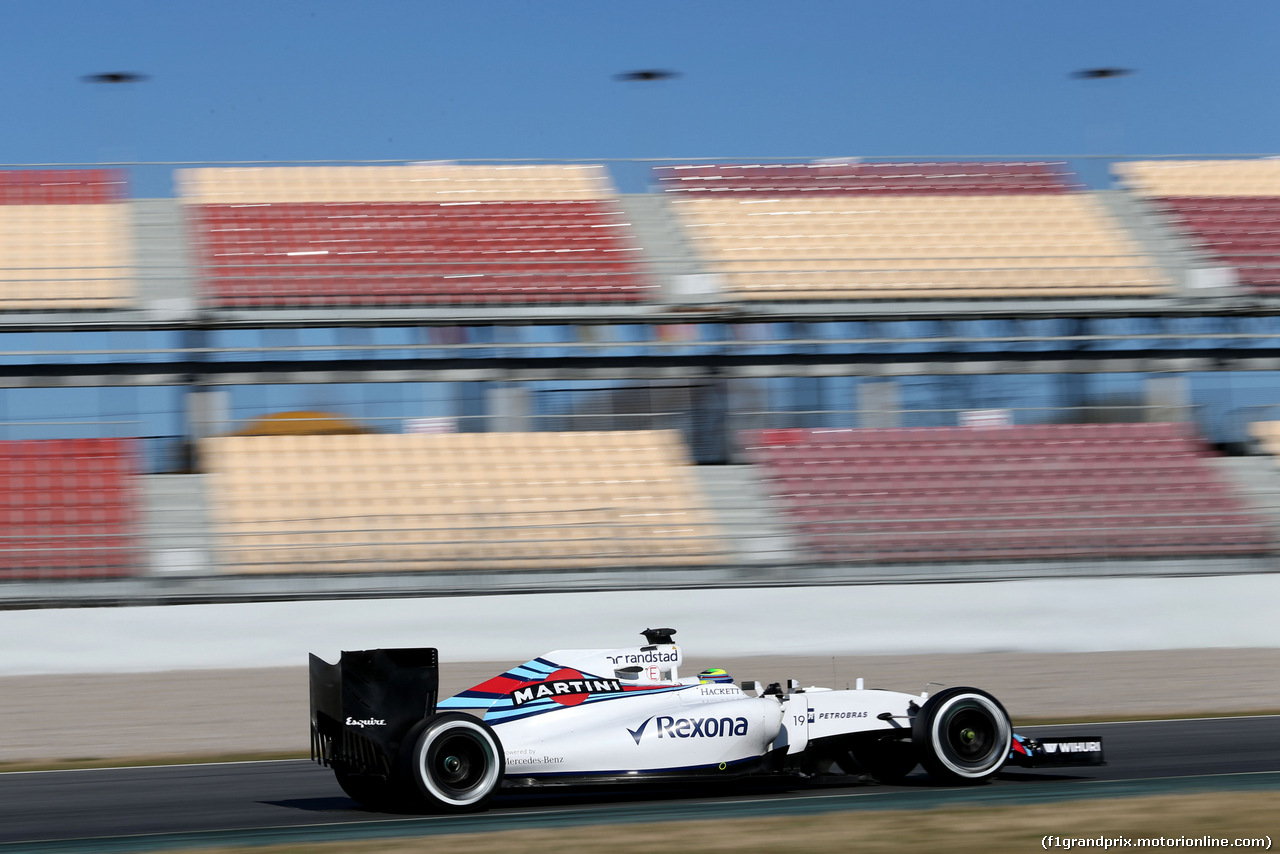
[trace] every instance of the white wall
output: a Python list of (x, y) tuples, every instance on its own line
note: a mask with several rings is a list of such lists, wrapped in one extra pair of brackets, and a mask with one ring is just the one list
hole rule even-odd
[(0, 612), (0, 675), (302, 665), (311, 651), (335, 661), (338, 650), (398, 646), (437, 646), (446, 661), (521, 661), (556, 648), (619, 646), (640, 642), (640, 629), (667, 625), (678, 630), (677, 641), (698, 655), (853, 654), (1007, 651), (1053, 652), (1233, 647), (1280, 647), (1280, 574), (1251, 576), (1036, 580), (986, 583), (588, 593), (117, 608), (51, 609)]

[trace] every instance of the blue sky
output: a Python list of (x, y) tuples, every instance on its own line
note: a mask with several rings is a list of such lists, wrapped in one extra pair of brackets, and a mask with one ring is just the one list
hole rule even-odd
[[(1261, 153), (1280, 149), (1280, 50), (1280, 4), (1271, 0), (1056, 2), (902, 2), (571, 2), (379, 0), (221, 0), (52, 0), (23, 3), (11, 0), (0, 6), (0, 102), (9, 132), (0, 137), (0, 163), (207, 160), (732, 157), (1115, 153)], [(83, 74), (118, 70), (145, 72), (148, 82), (115, 88), (81, 82)], [(1137, 75), (1116, 81), (1072, 81), (1070, 71), (1100, 65), (1136, 68)], [(680, 79), (646, 84), (616, 82), (614, 73), (639, 68), (678, 69)]]

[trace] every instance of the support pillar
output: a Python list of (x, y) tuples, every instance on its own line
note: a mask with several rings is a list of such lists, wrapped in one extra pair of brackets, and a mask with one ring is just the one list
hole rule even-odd
[(900, 392), (898, 382), (894, 380), (863, 380), (856, 388), (856, 408), (859, 414), (859, 427), (894, 428), (901, 426), (901, 415)]

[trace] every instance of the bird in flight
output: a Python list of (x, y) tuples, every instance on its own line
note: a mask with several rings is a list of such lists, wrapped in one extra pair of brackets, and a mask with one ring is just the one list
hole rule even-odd
[(1120, 77), (1129, 75), (1134, 72), (1130, 69), (1117, 68), (1109, 67), (1086, 69), (1074, 72), (1072, 75), (1075, 79), (1104, 79)]
[(147, 75), (130, 72), (106, 72), (87, 75), (83, 77), (84, 82), (101, 83), (130, 83), (144, 81), (147, 79)]
[(668, 70), (650, 69), (625, 72), (615, 75), (615, 79), (628, 82), (637, 81), (652, 81), (673, 79), (680, 76), (678, 72)]

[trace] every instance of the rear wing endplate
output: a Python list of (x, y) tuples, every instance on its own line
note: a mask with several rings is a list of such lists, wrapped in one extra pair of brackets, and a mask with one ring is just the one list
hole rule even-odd
[(389, 775), (405, 735), (416, 723), (435, 712), (438, 690), (438, 657), (436, 648), (407, 648), (342, 652), (338, 664), (330, 664), (312, 654), (309, 659), (311, 742), (312, 760), (350, 774)]

